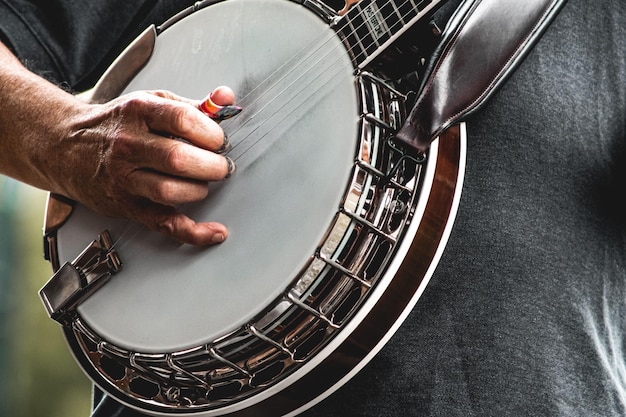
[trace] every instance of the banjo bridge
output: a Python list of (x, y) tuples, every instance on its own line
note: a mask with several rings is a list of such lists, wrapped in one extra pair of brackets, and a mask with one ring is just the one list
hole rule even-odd
[(72, 323), (77, 306), (108, 281), (110, 277), (121, 269), (122, 263), (115, 249), (109, 232), (106, 230), (100, 234), (96, 240), (92, 241), (74, 261), (66, 263), (59, 268), (39, 293), (43, 303), (50, 317), (63, 325), (68, 326)]

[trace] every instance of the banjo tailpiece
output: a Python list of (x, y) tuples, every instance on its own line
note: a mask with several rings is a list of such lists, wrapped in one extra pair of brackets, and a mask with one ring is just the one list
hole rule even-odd
[(65, 326), (70, 326), (75, 318), (75, 307), (107, 282), (111, 276), (120, 270), (122, 266), (121, 260), (113, 246), (110, 234), (105, 230), (96, 240), (92, 241), (74, 261), (66, 263), (59, 269), (55, 273), (39, 293), (41, 299), (50, 317)]

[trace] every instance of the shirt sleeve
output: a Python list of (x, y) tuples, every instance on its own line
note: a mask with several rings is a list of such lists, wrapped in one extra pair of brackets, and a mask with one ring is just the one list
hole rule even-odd
[(131, 41), (147, 27), (153, 23), (158, 25), (194, 2), (187, 0), (103, 0), (99, 1), (81, 0), (0, 0), (0, 38), (21, 60), (30, 70), (58, 84), (62, 84), (71, 90), (78, 91), (90, 88), (111, 63)]
[(30, 27), (28, 18), (20, 13), (19, 9), (4, 0), (0, 0), (0, 39), (28, 68), (50, 80), (58, 82), (64, 78), (62, 71), (52, 55), (46, 51), (46, 47), (35, 34)]

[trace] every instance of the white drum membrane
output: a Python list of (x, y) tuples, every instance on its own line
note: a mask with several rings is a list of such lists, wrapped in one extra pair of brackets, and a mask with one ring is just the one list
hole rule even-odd
[(352, 65), (343, 45), (328, 25), (304, 7), (285, 1), (231, 0), (195, 12), (159, 35), (152, 59), (125, 90), (166, 89), (182, 96), (201, 99), (219, 85), (227, 85), (234, 89), (244, 112), (221, 124), (231, 141), (232, 148), (228, 155), (235, 160), (237, 169), (233, 177), (222, 183), (212, 184), (208, 200), (180, 208), (196, 221), (218, 221), (229, 227), (230, 235), (225, 243), (206, 249), (178, 244), (159, 234), (123, 220), (101, 217), (79, 206), (67, 224), (59, 230), (60, 262), (70, 261), (105, 228), (110, 230), (124, 265), (123, 269), (78, 308), (82, 320), (105, 341), (128, 350), (147, 353), (175, 352), (208, 343), (235, 330), (259, 314), (283, 293), (311, 257), (332, 222), (348, 183), (356, 149), (358, 113)]

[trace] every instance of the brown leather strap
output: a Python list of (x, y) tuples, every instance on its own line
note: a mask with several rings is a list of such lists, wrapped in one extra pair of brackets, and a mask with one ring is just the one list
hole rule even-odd
[(566, 0), (466, 0), (452, 18), (444, 34), (444, 39), (420, 91), (417, 101), (407, 120), (395, 137), (419, 151), (424, 151), (441, 132), (481, 106), (514, 70), (554, 18)]

